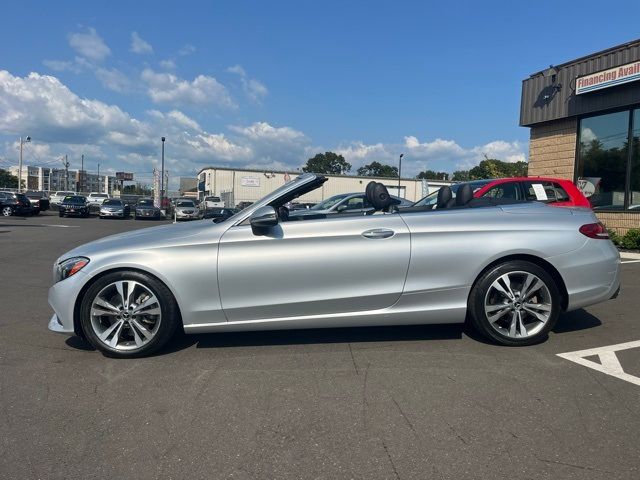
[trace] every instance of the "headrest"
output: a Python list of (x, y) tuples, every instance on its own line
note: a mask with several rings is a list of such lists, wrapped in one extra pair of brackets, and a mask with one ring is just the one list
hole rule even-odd
[(367, 198), (376, 211), (383, 210), (387, 210), (391, 206), (399, 203), (396, 199), (392, 198), (389, 194), (386, 187), (381, 183), (372, 181), (367, 186), (365, 192)]
[(469, 184), (462, 184), (458, 189), (456, 195), (456, 206), (464, 206), (473, 199), (473, 190)]
[(436, 209), (446, 208), (451, 200), (452, 198), (452, 192), (449, 186), (442, 186), (438, 191), (437, 198)]

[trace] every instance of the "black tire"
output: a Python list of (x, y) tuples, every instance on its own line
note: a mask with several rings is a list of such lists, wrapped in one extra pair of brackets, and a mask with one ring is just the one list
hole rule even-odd
[[(561, 310), (562, 296), (554, 279), (545, 269), (533, 263), (526, 261), (516, 260), (518, 261), (507, 261), (488, 270), (478, 278), (469, 296), (468, 309), (472, 326), (486, 338), (495, 343), (506, 346), (525, 346), (539, 343), (547, 339), (549, 331), (554, 327)], [(494, 328), (489, 320), (485, 311), (485, 301), (493, 283), (504, 274), (511, 273), (517, 276), (517, 272), (525, 272), (537, 276), (547, 288), (550, 298), (551, 307), (548, 319), (537, 333), (523, 338), (517, 338), (501, 333), (498, 328)], [(505, 316), (502, 322), (508, 321), (509, 314)]]
[[(97, 349), (107, 356), (117, 358), (131, 358), (148, 356), (164, 346), (174, 335), (180, 321), (179, 309), (171, 292), (162, 282), (151, 276), (140, 272), (128, 271), (120, 271), (111, 273), (101, 277), (93, 283), (85, 293), (80, 308), (80, 324), (86, 339)], [(92, 327), (90, 316), (91, 305), (95, 297), (104, 287), (118, 280), (134, 280), (152, 291), (159, 301), (162, 313), (162, 318), (155, 336), (146, 344), (139, 348), (124, 351), (113, 348), (102, 342), (97, 336)]]

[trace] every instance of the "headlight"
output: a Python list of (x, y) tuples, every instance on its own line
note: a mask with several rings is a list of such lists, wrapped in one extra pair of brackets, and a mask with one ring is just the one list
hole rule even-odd
[(63, 280), (72, 276), (82, 269), (89, 263), (89, 259), (85, 257), (73, 257), (62, 261), (58, 263), (56, 271), (56, 282)]

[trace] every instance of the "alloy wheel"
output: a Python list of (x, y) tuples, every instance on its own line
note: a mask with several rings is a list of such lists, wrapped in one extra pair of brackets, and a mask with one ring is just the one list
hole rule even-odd
[(12, 215), (12, 211), (11, 207), (7, 207), (9, 206), (2, 208), (2, 215), (5, 216), (10, 216)]
[(503, 274), (492, 283), (485, 296), (484, 309), (487, 319), (492, 328), (502, 335), (515, 339), (522, 339), (534, 336), (542, 330), (551, 317), (553, 309), (553, 302), (548, 286), (537, 275), (524, 271), (514, 271)]
[(162, 318), (162, 311), (160, 303), (155, 294), (147, 287), (139, 282), (131, 280), (121, 280), (110, 283), (101, 290), (92, 301), (90, 312), (92, 329), (99, 340), (107, 346), (116, 350), (129, 350), (138, 349), (148, 344), (155, 336), (159, 329)]

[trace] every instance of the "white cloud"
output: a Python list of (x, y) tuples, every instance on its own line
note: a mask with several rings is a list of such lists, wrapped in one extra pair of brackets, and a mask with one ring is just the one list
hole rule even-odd
[(169, 73), (159, 73), (147, 68), (141, 73), (141, 79), (147, 84), (147, 93), (154, 102), (159, 104), (200, 106), (210, 104), (228, 108), (235, 108), (236, 106), (224, 85), (218, 82), (214, 77), (199, 75), (192, 81), (185, 80)]
[(254, 124), (245, 127), (235, 126), (228, 127), (233, 131), (240, 134), (245, 137), (255, 140), (259, 140), (277, 142), (306, 141), (306, 136), (301, 132), (289, 127), (274, 127), (266, 122), (255, 122)]
[(177, 53), (181, 56), (186, 56), (191, 55), (196, 52), (196, 47), (190, 44), (185, 44)]
[(176, 69), (176, 64), (174, 60), (170, 59), (160, 60), (159, 64), (161, 67), (167, 70), (172, 70)]
[(146, 41), (140, 37), (138, 33), (134, 31), (131, 34), (131, 44), (130, 51), (137, 54), (153, 54), (153, 47)]
[(262, 100), (268, 95), (268, 90), (264, 84), (255, 79), (249, 78), (244, 68), (241, 65), (237, 64), (226, 69), (228, 73), (239, 75), (243, 90), (249, 99), (256, 103), (260, 104)]
[(99, 62), (103, 60), (112, 53), (111, 51), (102, 38), (99, 36), (94, 28), (90, 28), (84, 33), (74, 33), (69, 35), (69, 44), (78, 54), (93, 61)]
[(44, 60), (43, 64), (52, 70), (57, 72), (68, 71), (73, 71), (77, 73), (79, 71), (78, 67), (74, 61), (49, 60)]
[(95, 75), (105, 88), (118, 92), (124, 92), (129, 90), (130, 84), (128, 77), (118, 70), (114, 68), (108, 69), (99, 67), (94, 71)]

